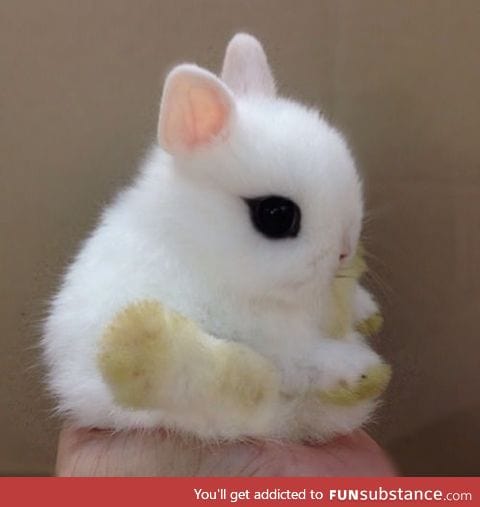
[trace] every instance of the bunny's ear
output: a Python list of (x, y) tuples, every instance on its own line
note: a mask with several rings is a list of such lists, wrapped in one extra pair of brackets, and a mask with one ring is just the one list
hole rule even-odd
[(269, 96), (274, 96), (276, 92), (275, 82), (263, 48), (259, 41), (251, 35), (240, 33), (233, 37), (227, 47), (221, 75), (222, 79), (229, 87), (233, 91), (238, 94), (253, 94)]
[(218, 137), (226, 134), (235, 106), (232, 94), (224, 84), (213, 74), (194, 65), (184, 64), (178, 66), (171, 71), (166, 79), (161, 103), (158, 130), (159, 142), (166, 151), (172, 154), (193, 152), (196, 148), (207, 145)]

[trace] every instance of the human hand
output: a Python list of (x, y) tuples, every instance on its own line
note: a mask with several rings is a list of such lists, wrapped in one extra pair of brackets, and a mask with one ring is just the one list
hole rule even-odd
[(176, 436), (161, 430), (112, 432), (107, 430), (91, 430), (66, 427), (61, 431), (55, 473), (60, 476), (276, 476), (387, 476), (396, 474), (389, 458), (376, 442), (363, 431), (357, 431), (347, 436), (340, 437), (322, 445), (306, 445), (275, 441), (254, 441), (213, 444), (207, 444), (191, 438)]

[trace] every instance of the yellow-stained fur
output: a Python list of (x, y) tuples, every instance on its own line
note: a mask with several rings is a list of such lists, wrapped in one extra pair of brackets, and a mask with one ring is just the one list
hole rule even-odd
[[(336, 274), (333, 282), (331, 296), (331, 313), (329, 329), (329, 336), (336, 338), (344, 337), (352, 327), (353, 323), (352, 301), (354, 290), (358, 281), (367, 270), (367, 266), (364, 257), (364, 252), (361, 244), (349, 264), (340, 268)], [(356, 323), (356, 327), (362, 323)]]
[(383, 318), (381, 314), (377, 312), (365, 319), (355, 323), (355, 328), (358, 332), (364, 336), (368, 336), (369, 337), (373, 336), (378, 333), (381, 329), (383, 325)]
[(335, 388), (320, 393), (320, 398), (325, 402), (336, 405), (347, 406), (352, 405), (360, 401), (377, 397), (384, 391), (390, 381), (391, 373), (391, 367), (385, 363), (381, 363), (367, 370), (353, 387), (341, 384)]
[[(103, 377), (109, 386), (117, 403), (125, 407), (140, 409), (162, 408), (176, 412), (187, 411), (197, 404), (228, 407), (233, 421), (246, 420), (255, 411), (274, 403), (281, 394), (279, 376), (274, 367), (268, 360), (248, 347), (239, 343), (217, 339), (205, 333), (194, 323), (156, 301), (140, 301), (130, 305), (119, 314), (104, 333), (98, 358), (98, 364)], [(332, 312), (330, 330), (332, 337), (341, 338), (353, 328), (368, 336), (378, 331), (383, 319), (378, 312), (359, 322), (353, 322), (352, 304), (353, 292), (358, 280), (367, 269), (360, 247), (349, 265), (339, 270), (332, 286)], [(381, 394), (388, 384), (391, 374), (390, 366), (380, 364), (365, 372), (353, 386), (342, 383), (328, 391), (306, 393), (302, 395), (318, 397), (324, 402), (340, 406), (352, 405), (363, 400), (376, 397)]]
[(130, 305), (120, 313), (104, 334), (98, 359), (98, 363), (104, 379), (110, 387), (117, 402), (124, 407), (143, 409), (165, 408), (175, 411), (187, 410), (196, 404), (212, 403), (216, 406), (228, 407), (237, 420), (249, 417), (252, 411), (273, 402), (279, 394), (279, 377), (274, 367), (263, 357), (242, 344), (217, 339), (205, 333), (192, 322), (155, 301), (142, 301)]

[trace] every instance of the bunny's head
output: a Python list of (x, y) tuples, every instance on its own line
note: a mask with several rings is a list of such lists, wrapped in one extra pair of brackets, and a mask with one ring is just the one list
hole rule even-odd
[(293, 300), (331, 282), (337, 268), (354, 254), (362, 220), (361, 185), (351, 156), (343, 137), (322, 119), (317, 111), (276, 95), (275, 83), (262, 46), (254, 37), (238, 33), (227, 47), (221, 78), (194, 65), (184, 64), (172, 69), (165, 82), (159, 120), (159, 143), (170, 159), (167, 217), (171, 226), (169, 241), (191, 265), (222, 285), (253, 298), (268, 297)]

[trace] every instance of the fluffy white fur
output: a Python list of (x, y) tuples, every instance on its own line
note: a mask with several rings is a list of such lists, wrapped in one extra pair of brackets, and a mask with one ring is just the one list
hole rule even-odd
[[(237, 35), (228, 46), (222, 80), (192, 64), (176, 67), (167, 78), (162, 102), (159, 129), (161, 147), (154, 147), (132, 186), (123, 191), (103, 213), (99, 224), (87, 240), (67, 272), (46, 324), (43, 345), (50, 371), (49, 382), (62, 411), (80, 425), (115, 428), (164, 426), (193, 432), (202, 437), (245, 437), (249, 431), (228, 434), (222, 426), (221, 407), (216, 421), (211, 409), (176, 417), (167, 411), (137, 411), (117, 407), (96, 366), (99, 340), (106, 326), (123, 307), (137, 300), (155, 299), (198, 323), (201, 328), (219, 339), (243, 342), (272, 361), (281, 374), (283, 392), (294, 394), (313, 388), (330, 389), (342, 381), (354, 384), (363, 372), (381, 360), (355, 332), (341, 340), (332, 339), (325, 334), (331, 282), (342, 254), (353, 255), (358, 240), (362, 218), (362, 192), (356, 168), (343, 137), (314, 110), (274, 94), (274, 82), (261, 46), (251, 36)], [(349, 407), (299, 401), (279, 406), (264, 425), (250, 424), (250, 433), (274, 436), (324, 438), (336, 432), (347, 432), (361, 425), (372, 411), (375, 401), (365, 401)], [(299, 237), (275, 241), (264, 238), (252, 226), (244, 198), (270, 194), (284, 195), (294, 200), (303, 211)], [(360, 288), (355, 297), (356, 315), (366, 315), (374, 308), (369, 294)]]

